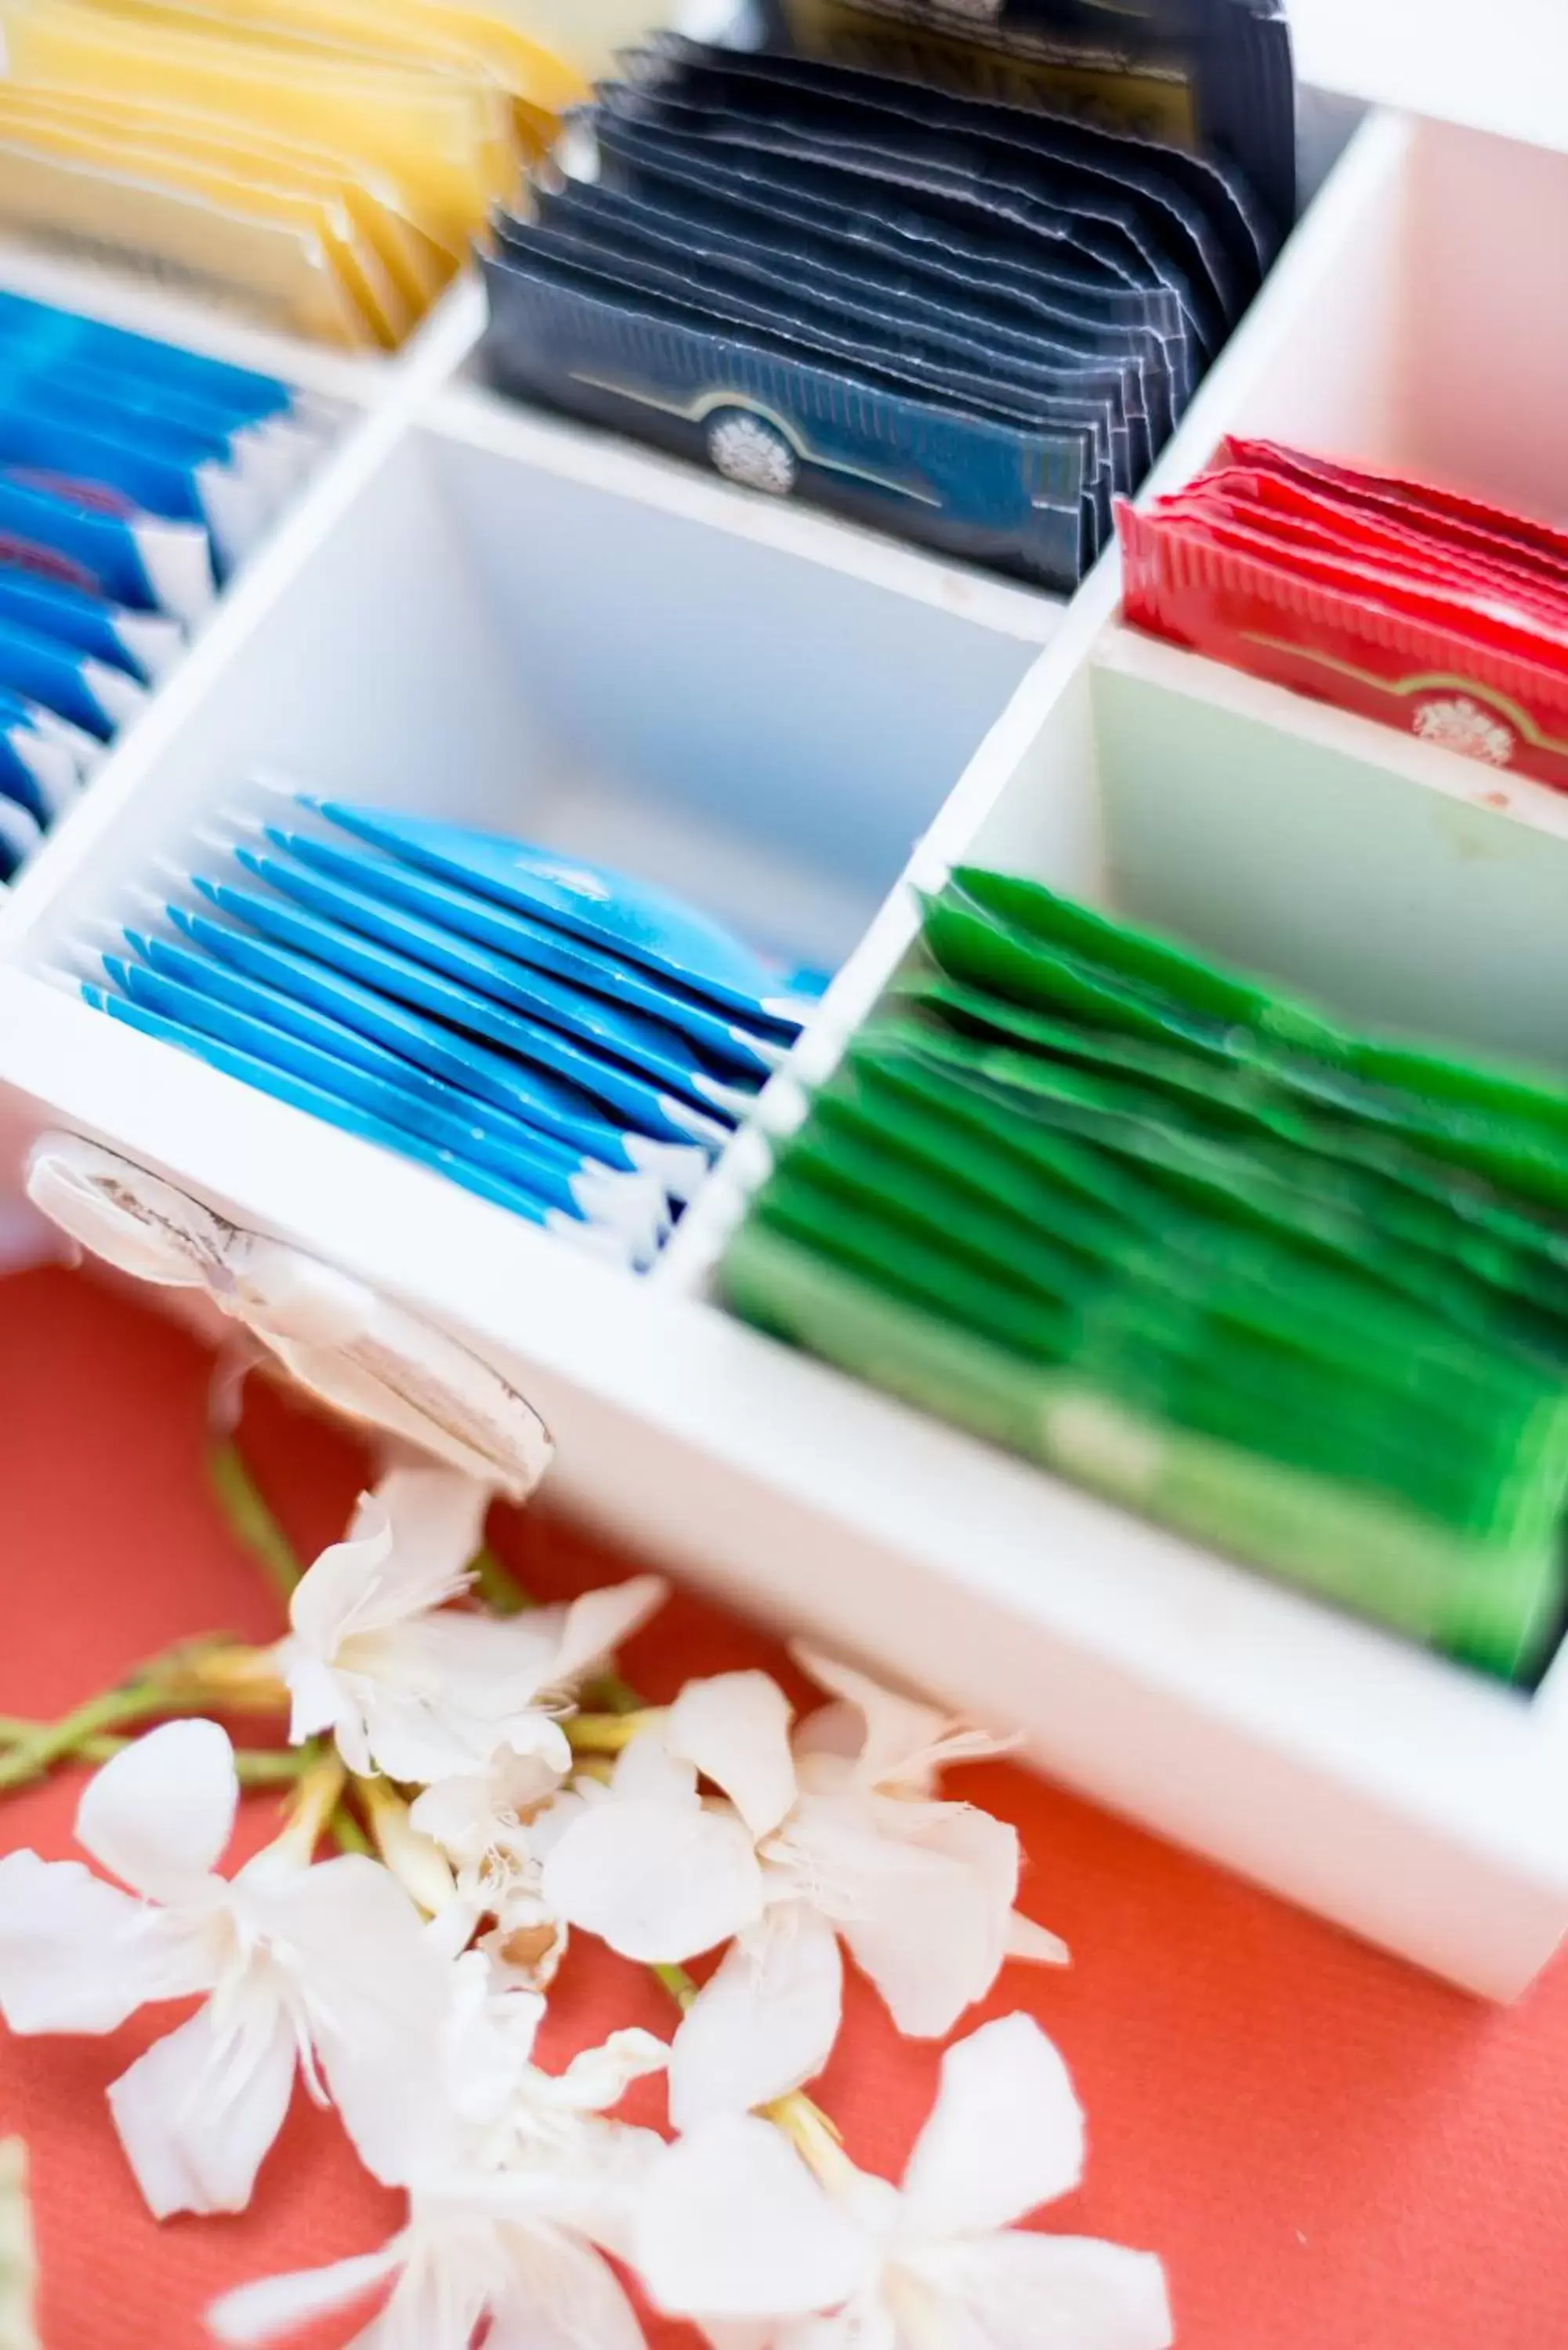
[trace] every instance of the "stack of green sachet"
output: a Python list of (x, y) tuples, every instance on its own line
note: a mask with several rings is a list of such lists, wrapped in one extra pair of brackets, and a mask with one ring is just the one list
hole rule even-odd
[(922, 967), (901, 981), (781, 1153), (722, 1267), (724, 1294), (748, 1317), (851, 1370), (1193, 1534), (1490, 1669), (1519, 1676), (1537, 1666), (1563, 1620), (1568, 1434), (1568, 1087), (1355, 1031), (1272, 989), (1021, 879), (964, 868), (927, 908)]

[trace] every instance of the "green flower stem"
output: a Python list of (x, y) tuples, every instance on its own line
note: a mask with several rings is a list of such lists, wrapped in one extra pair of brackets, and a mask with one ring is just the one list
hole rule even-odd
[(327, 1831), (337, 1845), (340, 1853), (374, 1857), (372, 1844), (346, 1800), (339, 1803), (327, 1823)]
[(286, 1604), (304, 1572), (300, 1561), (264, 1499), (236, 1443), (230, 1440), (216, 1446), (209, 1456), (208, 1473), (213, 1492), (234, 1537), (258, 1562), (280, 1599)]
[(532, 1610), (535, 1604), (489, 1545), (485, 1543), (472, 1562), (470, 1570), (477, 1594), (493, 1611), (501, 1617), (509, 1617)]
[(691, 1975), (682, 1966), (654, 1963), (649, 1970), (655, 1978), (684, 2013), (694, 2002), (698, 1995), (698, 1986)]
[[(298, 1779), (318, 1757), (308, 1748), (295, 1750), (235, 1750), (235, 1771), (242, 1785), (258, 1788), (289, 1785)], [(102, 1733), (81, 1740), (71, 1749), (70, 1760), (99, 1764), (124, 1752), (134, 1741), (127, 1736)], [(0, 1716), (0, 1747), (12, 1746), (36, 1739), (51, 1725)]]
[(621, 1752), (641, 1732), (658, 1726), (664, 1719), (667, 1709), (639, 1707), (634, 1712), (580, 1712), (566, 1716), (562, 1725), (575, 1752), (607, 1754)]
[(99, 1693), (55, 1723), (34, 1725), (30, 1734), (16, 1741), (0, 1759), (0, 1792), (19, 1787), (44, 1776), (56, 1762), (76, 1754), (86, 1742), (100, 1734), (179, 1709), (167, 1681), (151, 1679)]

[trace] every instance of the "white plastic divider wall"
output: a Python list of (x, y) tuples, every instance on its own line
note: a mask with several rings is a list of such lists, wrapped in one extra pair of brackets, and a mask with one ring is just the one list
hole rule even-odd
[[(462, 290), (398, 362), (342, 369), (320, 386), (358, 410), (334, 454), (0, 913), (0, 1180), (45, 1127), (88, 1133), (244, 1223), (296, 1243), (443, 1324), (523, 1387), (557, 1437), (556, 1488), (599, 1525), (760, 1611), (1026, 1732), (1040, 1762), (1088, 1792), (1479, 1991), (1517, 1991), (1568, 1928), (1568, 1675), (1560, 1663), (1533, 1696), (1486, 1684), (926, 1419), (739, 1325), (711, 1300), (711, 1269), (767, 1156), (910, 947), (918, 899), (960, 856), (995, 859), (1181, 930), (1365, 1013), (1568, 1064), (1553, 1007), (1568, 958), (1554, 913), (1568, 870), (1568, 820), (1553, 795), (1120, 632), (1114, 556), (1064, 610), (1044, 598), (500, 401), (465, 378), (478, 303)], [(308, 1118), (91, 1011), (68, 986), (82, 939), (213, 856), (258, 809), (258, 773), (537, 835), (672, 881), (757, 935), (842, 965), (817, 1019), (648, 1278), (621, 1275), (413, 1166)], [(1381, 114), (1357, 131), (1161, 462), (1151, 490), (1187, 479), (1230, 429), (1436, 472), (1545, 514), (1568, 517), (1568, 286), (1528, 265), (1540, 224), (1568, 203), (1568, 160)]]

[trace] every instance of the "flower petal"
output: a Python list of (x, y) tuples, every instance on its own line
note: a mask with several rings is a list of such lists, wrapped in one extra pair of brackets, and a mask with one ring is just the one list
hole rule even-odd
[(607, 2263), (591, 2248), (559, 2231), (528, 2230), (527, 2247), (515, 2264), (517, 2284), (496, 2299), (484, 2350), (644, 2350), (642, 2330), (627, 2294)]
[(451, 1967), (425, 1932), (415, 1905), (384, 1866), (364, 1856), (348, 1856), (275, 1877), (253, 1863), (239, 1880), (259, 1920), (296, 1967), (314, 2040), (331, 2095), (362, 2161), (383, 2184), (404, 2184), (427, 2147), (440, 2114), (439, 2047), (450, 1994)]
[(1063, 1966), (1071, 1965), (1071, 1950), (1064, 1941), (1042, 1925), (1016, 1910), (1011, 1913), (1006, 1929), (1004, 1956), (1026, 1963)]
[(938, 2286), (948, 2311), (961, 2321), (950, 2327), (951, 2338), (985, 2344), (987, 2350), (1168, 2350), (1175, 2337), (1162, 2267), (1158, 2258), (1096, 2240), (1011, 2231), (967, 2243), (946, 2245), (915, 2263), (917, 2272)]
[(400, 1468), (385, 1474), (370, 1497), (391, 1532), (390, 1553), (369, 1594), (358, 1610), (354, 1629), (368, 1632), (387, 1627), (439, 1607), (470, 1588), (470, 1566), (481, 1546), (491, 1495), (490, 1487), (457, 1471), (435, 1468)]
[(670, 2060), (670, 2044), (641, 2028), (627, 2028), (612, 2033), (602, 2045), (577, 2053), (556, 2081), (564, 2103), (582, 2112), (603, 2113), (619, 2103), (634, 2082), (667, 2069)]
[(673, 2145), (649, 2175), (637, 2218), (635, 2265), (651, 2299), (665, 2314), (715, 2320), (783, 2317), (830, 2308), (846, 2300), (868, 2274), (874, 2255), (867, 2239), (826, 2196), (778, 2129), (753, 2116), (715, 2116)]
[(115, 2127), (151, 2210), (160, 2220), (179, 2212), (238, 2212), (246, 2207), (262, 2161), (278, 2135), (292, 2093), (297, 2052), (295, 2033), (281, 2002), (260, 1988), (242, 1992), (238, 2009), (217, 2022), (213, 2001), (176, 2031), (157, 2042), (107, 2093)]
[(399, 2241), (395, 2239), (377, 2253), (355, 2257), (324, 2268), (263, 2279), (231, 2291), (208, 2308), (207, 2326), (220, 2342), (244, 2350), (296, 2330), (316, 2318), (327, 2316), (354, 2303), (399, 2270), (402, 2257)]
[(990, 1991), (1002, 1964), (1018, 1866), (1018, 1839), (1012, 1826), (967, 1806), (877, 1798), (862, 1820), (849, 1804), (810, 1802), (800, 1808), (806, 1823), (791, 1833), (803, 1849), (818, 1848), (827, 1882), (853, 1887), (839, 1928), (854, 1959), (880, 1991), (901, 2032), (911, 2037), (943, 2037), (967, 2008)]
[(487, 1766), (503, 1745), (521, 1755), (537, 1755), (560, 1773), (569, 1767), (572, 1754), (558, 1723), (535, 1703), (547, 1683), (552, 1650), (526, 1618), (503, 1621), (471, 1613), (441, 1610), (355, 1640), (344, 1655), (353, 1662), (352, 1683), (378, 1768), (398, 1781), (427, 1784)]
[(557, 1647), (550, 1675), (551, 1688), (570, 1684), (605, 1659), (648, 1620), (666, 1600), (669, 1586), (660, 1575), (644, 1575), (584, 1595), (564, 1608)]
[(358, 1622), (393, 1550), (393, 1531), (389, 1514), (374, 1496), (361, 1495), (347, 1537), (321, 1553), (299, 1582), (290, 1598), (289, 1619), (294, 1638), (306, 1654), (327, 1665)]
[(700, 1803), (695, 1765), (672, 1756), (659, 1731), (639, 1732), (625, 1748), (615, 1762), (611, 1783), (616, 1799), (631, 1798), (667, 1804), (690, 1811), (697, 1810)]
[[(888, 1690), (867, 1675), (805, 1645), (794, 1643), (790, 1653), (812, 1679), (859, 1715), (863, 1728), (856, 1774), (863, 1786), (929, 1794), (941, 1767), (1008, 1752), (1016, 1741), (998, 1737), (929, 1704)], [(813, 1727), (821, 1718), (813, 1715), (802, 1730), (807, 1747), (839, 1752), (843, 1743), (836, 1721), (823, 1723), (823, 1733)], [(838, 1708), (823, 1709), (824, 1716), (836, 1716)]]
[(796, 1779), (788, 1742), (792, 1711), (783, 1691), (768, 1674), (755, 1670), (733, 1672), (687, 1683), (670, 1709), (663, 1734), (669, 1752), (686, 1761), (731, 1798), (755, 1839), (761, 1841), (779, 1826), (796, 1800)]
[(347, 1537), (320, 1555), (297, 1586), (290, 1603), (293, 1631), (313, 1654), (329, 1662), (347, 1638), (384, 1630), (440, 1607), (469, 1589), (469, 1566), (481, 1544), (491, 1489), (454, 1470), (395, 1469), (359, 1501)]
[(837, 2035), (842, 2002), (842, 1963), (835, 1931), (819, 1913), (802, 1901), (775, 1905), (732, 1947), (680, 2025), (670, 2057), (670, 2113), (674, 2127), (684, 2132), (715, 2114), (744, 2112), (783, 2096), (817, 2075), (825, 2066)]
[(750, 1836), (740, 1820), (726, 1813), (619, 1797), (584, 1807), (545, 1859), (541, 1891), (549, 1911), (604, 1940), (623, 1956), (647, 1963), (679, 1963), (728, 1939), (761, 1916), (763, 1881)]
[(232, 1742), (216, 1722), (194, 1719), (171, 1721), (147, 1733), (99, 1769), (84, 1792), (75, 1823), (78, 1839), (106, 1868), (135, 1890), (156, 1899), (176, 1902), (200, 1897), (229, 1843), (239, 1797)]
[(16, 2034), (52, 2033), (103, 2033), (116, 2029), (142, 2004), (209, 1988), (213, 1975), (192, 1939), (172, 1930), (162, 1914), (94, 1877), (78, 1862), (46, 1863), (26, 1849), (0, 1858), (0, 2013)]
[(940, 2236), (1005, 2228), (1043, 2204), (1065, 2194), (1079, 2182), (1085, 2152), (1084, 2120), (1064, 2062), (1031, 2017), (1019, 2012), (984, 2025), (945, 2052), (936, 2103), (910, 2157), (904, 2181), (905, 2211), (915, 2225)]

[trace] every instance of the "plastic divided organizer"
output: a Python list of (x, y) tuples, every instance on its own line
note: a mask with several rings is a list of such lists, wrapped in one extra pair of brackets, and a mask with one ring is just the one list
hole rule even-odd
[[(1067, 608), (496, 400), (467, 378), (478, 299), (461, 288), (399, 362), (360, 368), (271, 350), (279, 371), (339, 393), (352, 417), (335, 454), (0, 911), (0, 1180), (15, 1180), (33, 1136), (59, 1127), (92, 1137), (236, 1220), (336, 1263), (464, 1340), (524, 1389), (556, 1437), (556, 1492), (639, 1549), (1027, 1734), (1050, 1772), (1366, 1935), (1490, 1995), (1519, 1991), (1568, 1928), (1568, 1656), (1532, 1695), (1492, 1685), (1151, 1528), (753, 1334), (710, 1301), (710, 1270), (779, 1130), (894, 972), (915, 931), (916, 895), (960, 858), (1006, 865), (1158, 923), (1369, 1017), (1568, 1064), (1568, 801), (1118, 630), (1114, 556)], [(79, 942), (247, 812), (247, 778), (270, 768), (328, 791), (516, 831), (666, 880), (738, 924), (842, 969), (817, 1017), (649, 1274), (622, 1274), (445, 1182), (100, 1016), (59, 979)], [(1226, 431), (1267, 435), (1438, 475), (1545, 515), (1568, 516), (1568, 279), (1520, 262), (1568, 207), (1568, 159), (1388, 114), (1359, 127), (1153, 478), (1155, 491), (1190, 476)]]

